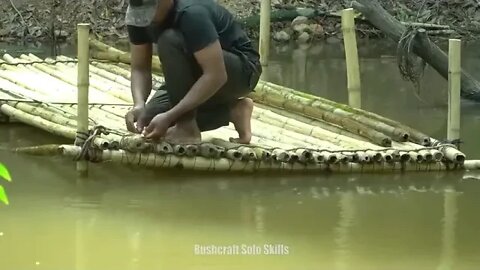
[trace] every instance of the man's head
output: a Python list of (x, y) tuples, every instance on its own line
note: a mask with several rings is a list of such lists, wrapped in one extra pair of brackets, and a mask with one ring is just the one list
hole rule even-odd
[(167, 16), (172, 6), (173, 0), (128, 0), (129, 2), (127, 9), (126, 16), (126, 24), (135, 26), (140, 27), (144, 27), (149, 25), (153, 22), (158, 23), (162, 23)]

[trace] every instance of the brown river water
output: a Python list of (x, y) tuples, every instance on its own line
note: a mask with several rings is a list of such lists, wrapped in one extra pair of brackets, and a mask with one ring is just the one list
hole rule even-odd
[[(18, 124), (0, 126), (0, 155), (0, 159), (11, 171), (13, 183), (2, 182), (10, 197), (10, 206), (0, 205), (0, 269), (25, 270), (181, 269), (333, 269), (398, 270), (402, 269), (463, 270), (480, 268), (480, 173), (411, 173), (403, 175), (320, 175), (316, 176), (262, 175), (207, 175), (195, 173), (155, 171), (109, 164), (91, 164), (89, 179), (77, 179), (73, 161), (54, 158), (44, 158), (14, 155), (4, 150), (12, 147), (64, 142), (70, 142), (33, 128)], [(420, 92), (400, 77), (394, 56), (395, 46), (388, 42), (360, 42), (363, 108), (396, 119), (441, 139), (446, 136), (446, 115), (447, 85), (445, 80), (427, 67)], [(347, 101), (345, 68), (341, 44), (320, 44), (305, 50), (289, 46), (272, 50), (271, 63), (265, 75), (271, 81), (341, 102)], [(462, 106), (462, 149), (470, 159), (480, 159), (480, 105), (465, 101)], [(478, 43), (464, 48), (463, 59), (464, 67), (480, 80), (480, 56)], [(48, 55), (49, 47), (25, 47), (0, 44), (0, 51), (5, 50), (13, 54), (34, 50), (37, 55)], [(74, 52), (67, 48), (63, 53)]]

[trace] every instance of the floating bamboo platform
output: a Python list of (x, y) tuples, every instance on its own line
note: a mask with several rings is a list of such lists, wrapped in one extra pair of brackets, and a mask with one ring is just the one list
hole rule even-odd
[[(197, 145), (174, 145), (164, 142), (150, 142), (138, 135), (128, 132), (125, 126), (124, 116), (133, 104), (130, 89), (130, 54), (92, 39), (90, 43), (91, 50), (89, 84), (89, 134), (77, 134), (77, 60), (66, 56), (42, 59), (33, 54), (24, 54), (16, 58), (6, 54), (0, 60), (0, 119), (15, 120), (72, 140), (71, 145), (45, 145), (15, 149), (19, 153), (39, 155), (56, 155), (93, 162), (111, 162), (148, 167), (206, 171), (250, 172), (273, 171), (312, 172), (337, 172), (356, 173), (379, 172), (395, 173), (411, 171), (475, 170), (480, 168), (480, 161), (470, 160), (453, 145), (440, 143), (435, 139), (403, 124), (370, 112), (304, 93), (265, 81), (260, 81), (251, 96), (255, 103), (252, 122), (253, 137), (250, 145), (231, 144), (228, 139), (237, 135), (232, 125), (202, 133), (202, 143)], [(155, 57), (152, 61), (154, 88), (163, 83), (160, 63)], [(79, 146), (72, 142), (82, 136), (85, 144)]]

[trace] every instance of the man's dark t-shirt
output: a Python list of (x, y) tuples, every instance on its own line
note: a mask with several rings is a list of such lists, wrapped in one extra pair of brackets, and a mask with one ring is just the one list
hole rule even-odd
[(259, 61), (259, 56), (257, 51), (253, 47), (251, 42), (239, 24), (235, 20), (232, 14), (223, 7), (212, 0), (174, 0), (174, 6), (166, 21), (162, 26), (156, 25), (152, 25), (148, 27), (141, 27), (127, 26), (130, 40), (134, 44), (156, 43), (161, 32), (165, 29), (172, 28), (177, 29), (183, 34), (187, 48), (192, 53), (200, 50), (206, 47), (218, 39), (223, 50), (233, 53), (241, 57), (247, 67), (258, 71)]

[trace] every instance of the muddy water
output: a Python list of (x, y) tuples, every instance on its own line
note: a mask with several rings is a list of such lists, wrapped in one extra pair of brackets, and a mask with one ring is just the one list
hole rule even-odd
[[(0, 269), (273, 269), (477, 269), (480, 265), (480, 220), (477, 209), (480, 204), (478, 175), (458, 173), (416, 173), (404, 175), (341, 175), (297, 176), (207, 175), (162, 172), (104, 164), (92, 164), (90, 179), (82, 180), (76, 179), (73, 162), (66, 160), (18, 156), (0, 150), (0, 158), (11, 170), (14, 182), (5, 184), (12, 205), (0, 207)], [(377, 42), (360, 45), (364, 108), (392, 117), (440, 138), (445, 137), (446, 121), (446, 83), (430, 69), (426, 70), (425, 78), (419, 92), (400, 78), (392, 53), (394, 48), (390, 43)], [(290, 47), (274, 50), (267, 74), (271, 81), (320, 95), (343, 102), (347, 100), (343, 53), (339, 44), (322, 44), (303, 51)], [(28, 145), (69, 142), (62, 139), (23, 125), (2, 125), (0, 129), (0, 149)], [(470, 158), (480, 158), (480, 119), (478, 106), (465, 101), (462, 110), (462, 137), (465, 142), (463, 149)], [(465, 65), (478, 79), (478, 46), (472, 44), (464, 54)], [(227, 254), (208, 254), (222, 246)]]

